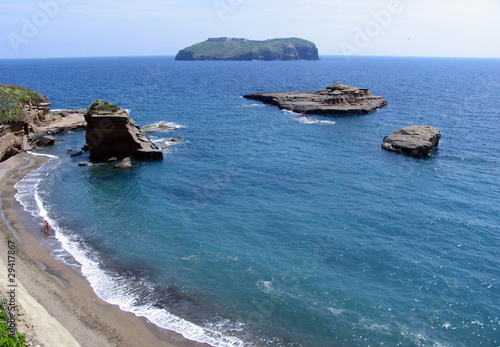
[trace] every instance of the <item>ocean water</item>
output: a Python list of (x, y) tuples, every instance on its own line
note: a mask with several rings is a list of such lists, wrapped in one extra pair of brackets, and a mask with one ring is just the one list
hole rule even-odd
[[(372, 57), (346, 58), (325, 56), (318, 62), (177, 62), (171, 57), (0, 60), (0, 82), (26, 86), (49, 95), (53, 109), (86, 108), (96, 99), (105, 99), (129, 110), (132, 118), (141, 126), (165, 120), (183, 126), (170, 132), (150, 135), (159, 144), (177, 136), (183, 139), (165, 150), (163, 161), (138, 163), (130, 170), (96, 166), (78, 167), (77, 163), (88, 157), (70, 157), (67, 148), (78, 149), (84, 144), (84, 131), (58, 136), (60, 143), (41, 152), (51, 160), (19, 182), (17, 198), (40, 224), (47, 217), (56, 229), (56, 235), (42, 242), (59, 260), (80, 268), (100, 297), (190, 339), (219, 346), (500, 346), (500, 98), (500, 60)], [(268, 91), (317, 90), (338, 82), (366, 88), (388, 100), (388, 107), (369, 115), (332, 118), (315, 116), (322, 124), (301, 119), (297, 115), (241, 98), (244, 94)], [(381, 150), (382, 138), (405, 125), (430, 124), (443, 132), (439, 148), (430, 158), (419, 160)]]

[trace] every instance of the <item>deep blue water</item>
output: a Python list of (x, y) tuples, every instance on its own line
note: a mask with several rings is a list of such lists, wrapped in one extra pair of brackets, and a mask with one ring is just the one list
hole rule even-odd
[[(67, 135), (45, 153), (57, 156), (18, 185), (18, 198), (39, 222), (47, 216), (57, 229), (57, 236), (45, 243), (60, 260), (79, 265), (100, 297), (146, 317), (158, 325), (184, 334), (187, 338), (219, 345), (347, 346), (393, 345), (412, 346), (500, 346), (500, 268), (499, 264), (500, 178), (500, 60), (366, 57), (347, 60), (342, 57), (324, 57), (318, 62), (179, 62), (170, 57), (0, 60), (0, 82), (20, 84), (48, 95), (54, 109), (87, 108), (95, 99), (105, 99), (129, 110), (132, 118), (141, 126), (163, 120), (184, 126), (171, 132), (151, 135), (155, 142), (178, 136), (186, 139), (166, 149), (163, 161), (138, 163), (134, 168), (122, 171), (96, 166), (78, 167), (79, 158), (70, 158), (66, 148), (79, 149), (84, 143), (84, 132)], [(387, 99), (390, 106), (369, 115), (334, 118), (314, 117), (328, 121), (320, 124), (302, 122), (297, 115), (241, 98), (243, 94), (268, 91), (317, 90), (338, 82), (368, 88)], [(439, 149), (428, 159), (419, 160), (381, 150), (382, 137), (406, 125), (429, 124), (442, 131)]]

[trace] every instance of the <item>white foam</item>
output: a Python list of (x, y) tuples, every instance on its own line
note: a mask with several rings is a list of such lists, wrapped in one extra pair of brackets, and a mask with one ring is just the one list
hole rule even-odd
[(260, 104), (254, 103), (246, 103), (248, 104), (244, 104), (243, 107), (265, 107), (269, 105), (258, 103)]
[(179, 333), (186, 339), (215, 346), (229, 347), (234, 346), (245, 346), (244, 341), (234, 336), (227, 336), (220, 332), (230, 327), (232, 331), (243, 331), (243, 324), (235, 325), (231, 321), (224, 320), (202, 327), (174, 315), (163, 309), (149, 305), (136, 305), (137, 298), (133, 293), (133, 286), (126, 278), (113, 276), (101, 268), (100, 256), (94, 251), (87, 247), (82, 247), (82, 243), (77, 235), (68, 230), (64, 230), (55, 220), (50, 218), (50, 214), (45, 207), (40, 191), (40, 186), (50, 171), (47, 166), (54, 166), (53, 155), (50, 160), (38, 168), (32, 171), (16, 184), (17, 192), (15, 196), (25, 209), (34, 216), (34, 220), (42, 226), (43, 220), (47, 220), (54, 231), (55, 238), (60, 242), (63, 248), (56, 249), (53, 253), (55, 257), (69, 265), (76, 265), (72, 262), (64, 261), (66, 252), (77, 262), (82, 274), (86, 277), (94, 291), (99, 297), (108, 303), (118, 305), (122, 310), (131, 312), (138, 316), (146, 318), (159, 327)]
[(140, 127), (143, 128), (158, 127), (158, 131), (152, 131), (152, 133), (159, 132), (165, 132), (175, 130), (173, 129), (185, 128), (185, 126), (171, 122), (161, 121), (159, 121), (152, 124), (150, 124)]
[(45, 154), (29, 151), (26, 152), (29, 154), (35, 156), (44, 157), (52, 159), (60, 158), (54, 155), (49, 154)]
[(302, 115), (297, 117), (297, 120), (305, 124), (314, 124), (331, 125), (336, 124), (336, 121), (320, 120), (305, 116), (302, 116)]
[(274, 281), (258, 281), (256, 285), (258, 289), (268, 294), (273, 290), (273, 285)]
[(173, 142), (171, 138), (168, 139), (151, 139), (159, 148), (163, 150), (167, 150), (170, 146), (176, 145), (181, 143), (185, 143), (188, 142), (184, 139), (179, 139)]
[(301, 113), (299, 113), (288, 110), (283, 109), (282, 111), (286, 113), (288, 113), (294, 115), (299, 115), (299, 116), (303, 114)]
[(339, 315), (341, 314), (346, 310), (342, 309), (337, 309), (332, 307), (328, 307), (330, 308), (327, 308), (329, 312), (330, 312), (334, 315)]

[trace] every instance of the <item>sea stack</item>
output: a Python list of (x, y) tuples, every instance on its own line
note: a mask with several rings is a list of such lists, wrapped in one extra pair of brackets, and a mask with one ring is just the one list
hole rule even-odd
[(392, 134), (385, 137), (383, 141), (382, 148), (386, 150), (417, 158), (424, 158), (428, 156), (434, 148), (438, 146), (441, 135), (440, 131), (432, 126), (424, 125), (417, 126), (411, 126), (400, 129), (396, 131)]
[(164, 157), (161, 151), (135, 123), (128, 114), (127, 111), (107, 101), (101, 100), (97, 100), (88, 108), (85, 114), (85, 119), (87, 123), (86, 136), (86, 141), (92, 161), (102, 162), (111, 157), (123, 158), (128, 157), (138, 160), (160, 160)]

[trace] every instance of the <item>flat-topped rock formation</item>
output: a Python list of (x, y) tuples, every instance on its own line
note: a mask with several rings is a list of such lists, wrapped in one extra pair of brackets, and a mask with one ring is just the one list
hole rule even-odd
[(86, 113), (86, 109), (81, 109), (77, 110), (70, 110), (50, 111), (50, 116), (36, 128), (35, 137), (40, 137), (46, 135), (51, 135), (61, 133), (66, 133), (76, 131), (85, 130), (87, 125), (84, 118), (84, 114)]
[(139, 160), (161, 160), (163, 156), (162, 152), (134, 122), (125, 110), (113, 104), (103, 100), (97, 100), (88, 108), (85, 114), (85, 119), (87, 123), (86, 140), (92, 161), (104, 161), (111, 157), (123, 158), (128, 157)]
[(386, 150), (417, 158), (424, 158), (428, 156), (434, 148), (438, 146), (441, 135), (440, 131), (432, 126), (424, 125), (418, 126), (411, 126), (400, 129), (396, 131), (392, 134), (385, 137), (383, 141), (382, 148)]
[(313, 92), (274, 92), (243, 95), (244, 98), (256, 100), (287, 110), (298, 113), (307, 114), (332, 115), (365, 114), (371, 113), (380, 108), (387, 106), (387, 101), (382, 96), (372, 95), (370, 90), (365, 88), (358, 88), (340, 84), (336, 84), (319, 91)]

